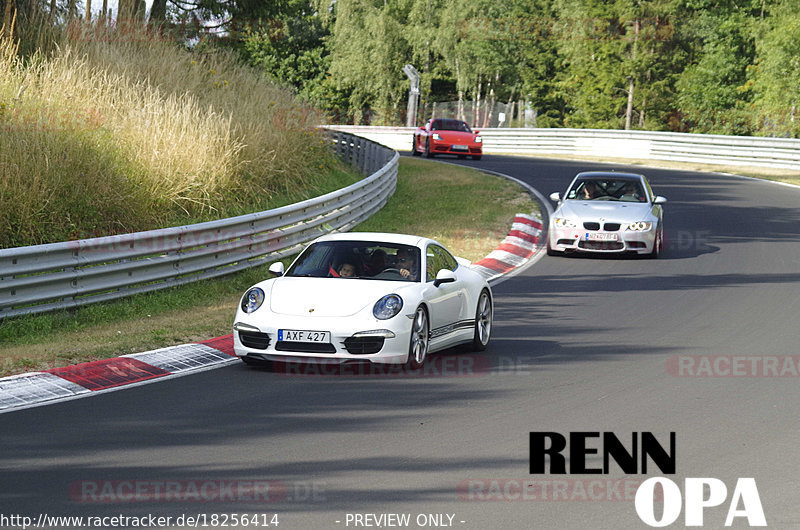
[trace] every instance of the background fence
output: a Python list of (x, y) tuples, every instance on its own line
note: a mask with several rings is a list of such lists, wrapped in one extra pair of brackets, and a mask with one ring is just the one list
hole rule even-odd
[(330, 132), (334, 147), (341, 158), (369, 176), (350, 186), (325, 195), (276, 209), (206, 223), (114, 236), (0, 250), (0, 319), (10, 316), (74, 307), (82, 304), (113, 299), (231, 273), (291, 255), (299, 251), (304, 244), (327, 232), (348, 230), (380, 209), (395, 190), (399, 157), (395, 151), (369, 140), (341, 132)]
[[(662, 160), (737, 166), (768, 167), (800, 170), (800, 140), (753, 137), (638, 131), (576, 129), (557, 129), (492, 128), (480, 130), (484, 143), (484, 152), (491, 154), (511, 154), (538, 155), (559, 154), (582, 155), (598, 157)], [(371, 139), (398, 150), (410, 150), (414, 128), (396, 127), (334, 126), (338, 129)]]

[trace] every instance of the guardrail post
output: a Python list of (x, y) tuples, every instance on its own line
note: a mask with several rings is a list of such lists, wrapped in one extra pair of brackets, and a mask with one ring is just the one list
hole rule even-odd
[(358, 138), (356, 148), (356, 153), (357, 165), (358, 169), (362, 172), (366, 172), (365, 161), (365, 142), (362, 138)]

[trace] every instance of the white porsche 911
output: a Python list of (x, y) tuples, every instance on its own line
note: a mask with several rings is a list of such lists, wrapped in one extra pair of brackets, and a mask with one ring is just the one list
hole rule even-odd
[(282, 263), (271, 264), (270, 272), (277, 276), (254, 285), (242, 297), (234, 322), (234, 351), (245, 363), (254, 364), (282, 359), (336, 362), (367, 361), (378, 364), (404, 364), (410, 368), (421, 368), (429, 353), (463, 343), (470, 343), (476, 351), (485, 349), (491, 336), (493, 309), (492, 292), (485, 279), (468, 267), (469, 262), (455, 257), (438, 242), (418, 236), (376, 233), (343, 233), (322, 236), (310, 244), (285, 271)]
[(586, 252), (617, 253), (631, 252), (655, 258), (661, 253), (663, 245), (663, 205), (668, 199), (654, 194), (646, 178), (639, 174), (603, 171), (580, 172), (574, 179), (563, 197), (557, 192), (550, 195), (551, 200), (558, 202), (558, 206), (550, 220), (547, 241), (547, 255), (555, 255), (576, 251)]

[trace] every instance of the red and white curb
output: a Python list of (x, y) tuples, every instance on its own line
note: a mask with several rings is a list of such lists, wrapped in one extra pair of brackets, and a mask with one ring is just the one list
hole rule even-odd
[(233, 351), (233, 335), (228, 335), (201, 342), (168, 347), (151, 351), (63, 367), (40, 372), (33, 372), (0, 379), (0, 414), (44, 404), (78, 398), (94, 393), (114, 390), (132, 385), (143, 384), (167, 377), (176, 377), (214, 368), (238, 360)]
[(531, 259), (539, 245), (539, 241), (542, 229), (542, 220), (532, 214), (516, 214), (509, 234), (494, 251), (481, 260), (473, 264), (471, 268), (489, 280), (502, 276), (523, 265)]
[[(221, 365), (237, 361), (233, 348), (233, 335), (227, 335), (197, 343), (186, 344), (38, 372), (25, 373), (0, 379), (0, 414), (46, 404), (69, 400), (171, 377), (177, 377), (215, 368)], [(472, 268), (490, 280), (506, 275), (530, 260), (538, 247), (542, 224), (536, 216), (525, 214), (517, 214), (508, 235), (495, 250), (485, 258), (473, 264)]]

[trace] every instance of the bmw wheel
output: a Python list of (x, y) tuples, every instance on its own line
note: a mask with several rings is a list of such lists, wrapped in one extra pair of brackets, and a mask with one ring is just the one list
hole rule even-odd
[(476, 309), (475, 324), (473, 342), (472, 347), (473, 351), (485, 351), (491, 337), (492, 323), (493, 317), (491, 299), (488, 292), (485, 290), (480, 293)]
[(412, 324), (411, 335), (407, 363), (407, 367), (411, 369), (417, 369), (423, 366), (427, 357), (429, 341), (429, 328), (428, 317), (424, 307), (420, 306), (416, 310)]
[(646, 256), (652, 259), (655, 259), (659, 257), (663, 251), (663, 229), (659, 226), (656, 232), (656, 237), (654, 242), (652, 251)]

